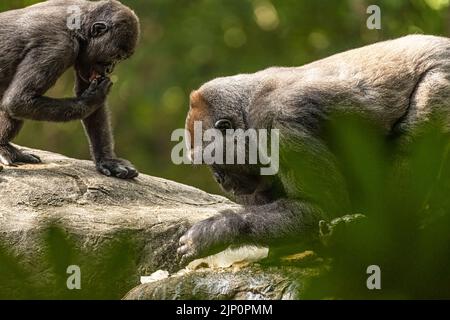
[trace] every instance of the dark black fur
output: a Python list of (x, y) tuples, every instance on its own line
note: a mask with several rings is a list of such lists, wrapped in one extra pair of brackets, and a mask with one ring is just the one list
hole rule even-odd
[[(37, 163), (41, 161), (37, 156), (25, 153), (12, 146), (10, 142), (20, 131), (24, 120), (31, 120), (61, 122), (76, 120), (82, 120), (91, 144), (92, 154), (99, 171), (104, 174), (124, 178), (133, 178), (139, 174), (127, 160), (118, 159), (115, 155), (106, 99), (112, 84), (108, 76), (112, 71), (116, 63), (132, 55), (139, 39), (139, 20), (132, 11), (117, 1), (111, 0), (94, 2), (82, 0), (51, 0), (22, 9), (0, 13), (0, 117), (0, 164), (11, 165), (18, 162), (27, 163)], [(74, 67), (76, 71), (76, 98), (55, 99), (43, 96), (69, 67)], [(67, 23), (72, 12), (68, 11), (69, 6), (77, 6), (81, 12), (81, 29), (71, 31)], [(92, 81), (93, 71), (100, 77)]]

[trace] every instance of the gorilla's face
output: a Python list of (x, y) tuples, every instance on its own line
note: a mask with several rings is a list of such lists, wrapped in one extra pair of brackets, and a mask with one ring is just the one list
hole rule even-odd
[(105, 77), (112, 73), (116, 64), (132, 56), (137, 46), (140, 34), (140, 30), (139, 21), (136, 15), (128, 8), (116, 1), (111, 1), (99, 6), (91, 15), (85, 27), (85, 35), (87, 38), (80, 49), (76, 64), (76, 68), (80, 77), (86, 82), (90, 82), (97, 77)]
[[(237, 156), (238, 148), (236, 144), (236, 136), (227, 134), (227, 130), (248, 130), (248, 125), (242, 110), (215, 98), (206, 98), (201, 89), (191, 94), (190, 103), (190, 109), (186, 121), (186, 129), (193, 143), (196, 134), (202, 134), (209, 129), (215, 129), (217, 134), (222, 136), (223, 145), (217, 145), (217, 147), (222, 148), (223, 152), (222, 164), (215, 163), (210, 165), (214, 179), (219, 183), (223, 190), (233, 195), (238, 202), (249, 203), (266, 203), (275, 199), (279, 193), (278, 187), (278, 178), (275, 176), (262, 176), (260, 172), (260, 164), (248, 164), (248, 140), (240, 140), (246, 142), (243, 153), (245, 160), (245, 164), (237, 164)], [(226, 154), (230, 147), (227, 143), (227, 138), (229, 143), (233, 143), (234, 157), (234, 163), (227, 163)], [(195, 128), (195, 122), (200, 122), (201, 126), (202, 132), (197, 132)], [(203, 151), (212, 142), (203, 142)], [(191, 157), (194, 158), (194, 147), (192, 142), (191, 145)]]

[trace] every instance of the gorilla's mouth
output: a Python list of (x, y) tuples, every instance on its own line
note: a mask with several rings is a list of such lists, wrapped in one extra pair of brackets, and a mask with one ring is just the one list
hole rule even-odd
[(99, 72), (95, 69), (94, 68), (90, 68), (89, 71), (85, 70), (77, 70), (77, 73), (79, 77), (80, 77), (82, 81), (88, 84), (95, 80), (96, 79), (98, 79), (105, 76), (103, 74)]
[(103, 76), (94, 69), (90, 72), (89, 81), (90, 82), (91, 82), (102, 77)]
[(98, 62), (93, 65), (90, 70), (89, 77), (90, 83), (94, 80), (99, 78), (108, 76), (112, 74), (114, 70), (115, 64), (111, 62)]
[(114, 63), (96, 63), (84, 69), (78, 69), (78, 74), (81, 79), (86, 83), (90, 83), (96, 79), (103, 78), (109, 76), (114, 70)]
[(220, 184), (224, 191), (231, 193), (236, 196), (248, 195), (254, 193), (259, 185), (258, 179), (251, 177), (247, 177), (243, 176), (239, 177), (234, 175), (225, 174), (214, 170), (213, 175), (217, 183)]
[(235, 196), (243, 196), (252, 194), (255, 192), (256, 188), (246, 187), (239, 186), (237, 187), (232, 187), (228, 192), (232, 193)]

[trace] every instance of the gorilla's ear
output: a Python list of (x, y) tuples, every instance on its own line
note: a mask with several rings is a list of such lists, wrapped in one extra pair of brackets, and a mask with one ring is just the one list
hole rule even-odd
[(91, 30), (91, 37), (95, 38), (103, 35), (107, 32), (109, 28), (107, 24), (104, 22), (96, 22), (92, 25)]

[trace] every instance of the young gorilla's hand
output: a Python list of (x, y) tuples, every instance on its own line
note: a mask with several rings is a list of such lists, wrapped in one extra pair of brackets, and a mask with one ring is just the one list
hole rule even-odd
[(185, 264), (195, 259), (217, 253), (225, 249), (234, 242), (239, 240), (245, 232), (245, 223), (241, 215), (227, 210), (218, 215), (196, 223), (180, 238), (177, 252), (181, 257), (181, 263)]
[(80, 98), (85, 102), (88, 106), (96, 108), (103, 105), (110, 91), (112, 84), (111, 80), (107, 77), (101, 77), (92, 81), (87, 89), (82, 93)]
[(107, 176), (111, 176), (123, 179), (131, 179), (136, 178), (139, 174), (132, 164), (128, 161), (123, 159), (111, 158), (97, 160), (96, 164), (97, 170), (101, 173)]

